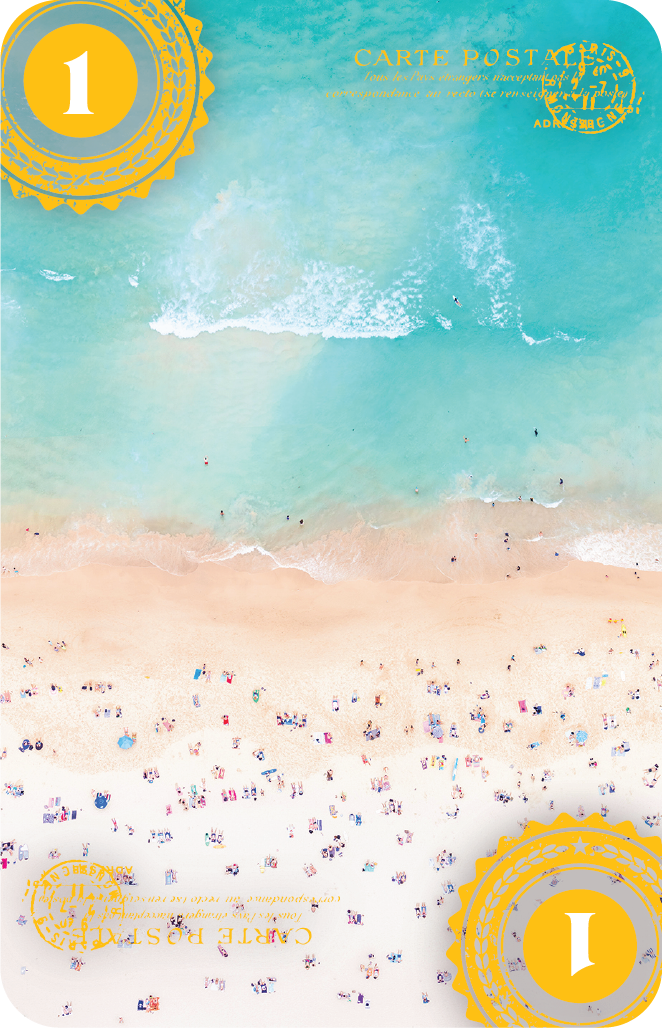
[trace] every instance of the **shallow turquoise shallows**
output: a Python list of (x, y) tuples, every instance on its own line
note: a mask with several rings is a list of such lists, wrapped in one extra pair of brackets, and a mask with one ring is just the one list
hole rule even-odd
[[(64, 206), (48, 213), (33, 199), (15, 200), (3, 182), (4, 416), (4, 518), (9, 530), (5, 562), (25, 574), (42, 574), (90, 562), (153, 563), (179, 574), (203, 560), (234, 560), (237, 567), (297, 566), (326, 581), (350, 577), (489, 577), (507, 571), (516, 556), (521, 573), (536, 573), (573, 558), (649, 568), (662, 567), (661, 497), (660, 126), (662, 62), (655, 32), (636, 10), (610, 0), (538, 0), (509, 6), (463, 0), (434, 2), (229, 4), (188, 0), (186, 11), (203, 22), (202, 43), (213, 52), (208, 125), (196, 133), (194, 155), (179, 160), (173, 180), (155, 183), (147, 200), (126, 199), (115, 212), (96, 207), (80, 217)], [(613, 44), (629, 58), (641, 104), (621, 125), (594, 135), (547, 127), (539, 77), (548, 50), (584, 40)], [(423, 66), (395, 65), (397, 50), (429, 50)], [(361, 68), (353, 58), (359, 48), (375, 57), (384, 49), (393, 63)], [(493, 82), (494, 74), (534, 75), (526, 84)], [(416, 72), (436, 79), (404, 84), (393, 77)], [(448, 67), (432, 67), (434, 49), (449, 51)], [(479, 89), (459, 80), (470, 73), (486, 75)], [(521, 64), (505, 67), (507, 49), (517, 49)], [(394, 89), (419, 96), (359, 96)], [(469, 89), (496, 91), (497, 96), (461, 96)], [(464, 68), (464, 49), (480, 55)], [(500, 95), (527, 89), (532, 97)]]

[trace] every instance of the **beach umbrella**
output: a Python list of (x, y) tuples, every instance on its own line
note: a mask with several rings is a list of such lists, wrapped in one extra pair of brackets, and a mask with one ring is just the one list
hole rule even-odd
[(127, 734), (125, 734), (119, 738), (118, 742), (118, 746), (123, 749), (131, 748), (133, 744), (133, 740), (131, 736)]
[(587, 732), (583, 730), (579, 730), (576, 734), (576, 738), (577, 742), (581, 743), (585, 743), (588, 737)]

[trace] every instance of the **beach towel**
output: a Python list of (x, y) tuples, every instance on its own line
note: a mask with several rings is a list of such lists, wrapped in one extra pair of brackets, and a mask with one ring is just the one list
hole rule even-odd
[(196, 669), (194, 673), (194, 680), (197, 680), (200, 676), (202, 672), (201, 669)]

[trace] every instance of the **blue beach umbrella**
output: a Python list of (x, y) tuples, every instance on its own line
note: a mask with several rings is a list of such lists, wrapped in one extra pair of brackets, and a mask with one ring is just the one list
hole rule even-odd
[(125, 734), (119, 738), (118, 742), (118, 746), (123, 749), (127, 749), (132, 747), (133, 743), (133, 739), (127, 734)]
[(579, 730), (576, 734), (576, 740), (580, 743), (585, 743), (588, 737), (587, 732), (583, 730)]

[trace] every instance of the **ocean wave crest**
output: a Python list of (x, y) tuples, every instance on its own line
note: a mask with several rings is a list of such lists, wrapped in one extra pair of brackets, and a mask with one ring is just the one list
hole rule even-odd
[(591, 533), (577, 539), (571, 546), (571, 551), (575, 559), (616, 567), (654, 571), (662, 571), (662, 525), (647, 525), (635, 528), (625, 527), (615, 531), (604, 531)]
[(194, 224), (181, 252), (167, 260), (167, 279), (169, 292), (149, 324), (158, 334), (189, 338), (237, 327), (269, 334), (290, 333), (335, 338), (402, 338), (430, 323), (452, 330), (453, 295), (442, 280), (472, 273), (474, 294), (464, 302), (464, 315), (497, 329), (516, 328), (529, 346), (552, 338), (570, 341), (569, 335), (555, 328), (540, 341), (524, 332), (520, 302), (513, 293), (517, 267), (507, 255), (506, 233), (487, 204), (465, 201), (451, 212), (452, 230), (438, 225), (439, 237), (409, 242), (395, 260), (391, 274), (378, 285), (376, 270), (306, 256), (287, 204), (259, 183), (245, 190), (235, 182), (217, 196), (218, 202)]
[(180, 338), (191, 338), (203, 332), (213, 333), (228, 328), (245, 328), (269, 334), (289, 332), (299, 335), (320, 335), (326, 338), (364, 338), (377, 337), (396, 338), (405, 336), (426, 323), (420, 312), (420, 289), (413, 272), (406, 272), (387, 289), (378, 289), (369, 275), (354, 267), (339, 267), (315, 261), (305, 264), (290, 293), (282, 298), (265, 302), (252, 312), (232, 317), (234, 310), (255, 306), (255, 281), (251, 295), (242, 287), (244, 278), (260, 275), (260, 261), (256, 259), (247, 273), (236, 280), (222, 309), (195, 296), (166, 302), (159, 317), (150, 322), (150, 327), (163, 335), (172, 334)]

